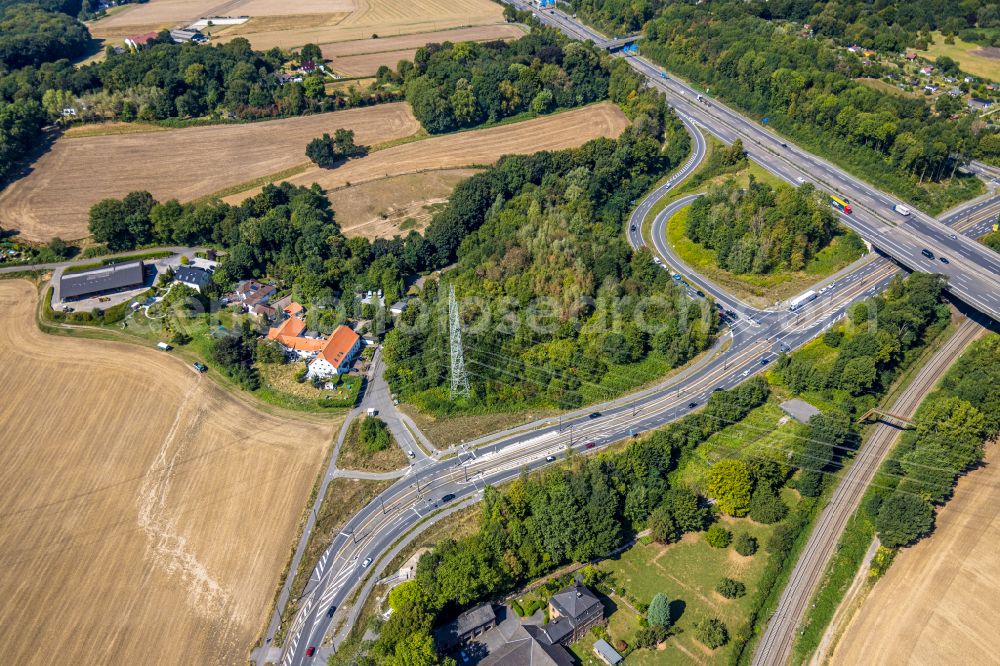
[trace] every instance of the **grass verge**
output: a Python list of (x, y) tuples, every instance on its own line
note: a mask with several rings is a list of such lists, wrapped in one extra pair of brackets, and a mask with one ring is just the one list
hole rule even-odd
[(389, 472), (404, 468), (408, 463), (408, 459), (391, 435), (389, 444), (385, 449), (373, 453), (366, 450), (360, 440), (360, 433), (361, 419), (355, 419), (349, 426), (338, 456), (338, 468), (345, 469), (375, 472)]

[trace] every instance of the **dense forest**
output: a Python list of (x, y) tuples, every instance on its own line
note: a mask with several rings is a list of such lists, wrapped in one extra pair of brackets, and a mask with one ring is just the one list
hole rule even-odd
[(739, 188), (734, 180), (714, 186), (692, 204), (687, 219), (685, 233), (689, 239), (714, 251), (719, 266), (735, 273), (767, 273), (779, 270), (801, 271), (815, 255), (830, 243), (837, 231), (836, 218), (825, 203), (819, 202), (814, 188), (809, 183), (797, 188), (782, 184), (774, 188), (765, 183), (757, 182), (751, 175), (747, 189)]
[[(1000, 28), (1000, 5), (990, 0), (969, 0), (960, 3), (947, 0), (888, 0), (876, 3), (859, 0), (819, 3), (808, 0), (752, 0), (741, 4), (738, 13), (770, 20), (785, 20), (809, 24), (817, 35), (831, 38), (843, 45), (855, 43), (868, 45), (879, 50), (901, 50), (906, 46), (913, 46), (929, 31), (936, 30), (974, 42), (1000, 43), (1000, 32), (989, 39), (976, 29)], [(665, 0), (572, 0), (573, 7), (586, 20), (613, 32), (627, 32), (639, 30), (662, 10), (675, 3)], [(732, 12), (734, 8), (727, 5), (719, 11)]]
[[(629, 94), (638, 81), (623, 63), (616, 63), (611, 78), (614, 97), (627, 97), (626, 111), (638, 121), (616, 141), (601, 138), (574, 150), (511, 158), (459, 185), (448, 207), (436, 216), (425, 234), (428, 244), (438, 250), (437, 265), (458, 261), (438, 283), (427, 281), (419, 304), (404, 315), (404, 327), (388, 334), (384, 347), (388, 380), (398, 392), (422, 408), (434, 411), (457, 409), (514, 409), (531, 403), (572, 407), (583, 403), (614, 366), (629, 366), (651, 357), (668, 368), (684, 362), (709, 344), (715, 325), (715, 315), (691, 304), (646, 251), (632, 252), (620, 233), (632, 202), (663, 173), (687, 157), (689, 137), (654, 93)], [(445, 392), (447, 336), (438, 327), (414, 325), (445, 308), (447, 287), (454, 287), (460, 299), (471, 299), (463, 313), (469, 332), (464, 338), (473, 396), (462, 403), (452, 403)], [(475, 223), (473, 233), (463, 234), (471, 219)]]
[[(367, 652), (376, 664), (437, 663), (441, 662), (406, 660), (422, 645), (424, 654), (434, 654), (430, 631), (435, 622), (477, 602), (495, 597), (568, 562), (582, 562), (608, 554), (652, 521), (662, 542), (674, 542), (687, 532), (704, 530), (714, 518), (704, 498), (684, 487), (671, 487), (669, 476), (683, 453), (730, 423), (739, 420), (769, 397), (767, 382), (758, 377), (726, 393), (713, 395), (704, 411), (628, 445), (625, 449), (593, 458), (570, 457), (569, 463), (537, 475), (524, 475), (501, 489), (487, 487), (482, 504), (477, 533), (459, 540), (444, 540), (418, 561), (415, 579), (398, 587), (388, 599), (394, 611)], [(764, 461), (754, 467), (753, 481), (762, 488), (783, 484), (789, 471), (772, 462)]]
[(544, 113), (560, 108), (568, 108), (602, 99), (607, 96), (609, 75), (607, 62), (594, 47), (577, 42), (569, 42), (555, 31), (547, 28), (534, 28), (530, 34), (513, 42), (495, 41), (483, 43), (430, 44), (417, 50), (413, 61), (401, 61), (394, 72), (385, 67), (378, 72), (379, 81), (404, 83), (407, 100), (424, 128), (431, 133), (440, 133), (496, 121), (524, 112)]
[(908, 545), (933, 530), (935, 507), (944, 504), (950, 497), (958, 476), (981, 462), (985, 442), (1000, 434), (1000, 394), (995, 389), (1000, 383), (1000, 336), (991, 336), (974, 344), (948, 371), (937, 390), (923, 401), (914, 417), (915, 428), (903, 434), (901, 442), (884, 465), (873, 485), (874, 491), (866, 501), (865, 508), (884, 546), (891, 548)]
[(18, 4), (0, 10), (0, 70), (17, 68), (63, 58), (76, 58), (85, 52), (90, 42), (90, 35), (85, 26), (73, 18), (62, 13), (47, 11), (34, 5)]

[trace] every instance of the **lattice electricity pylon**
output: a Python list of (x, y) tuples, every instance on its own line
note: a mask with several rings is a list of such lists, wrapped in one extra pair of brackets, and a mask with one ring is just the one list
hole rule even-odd
[(450, 349), (450, 357), (451, 361), (450, 372), (451, 383), (450, 390), (450, 396), (453, 401), (458, 397), (468, 397), (470, 393), (470, 388), (464, 360), (459, 313), (454, 287), (451, 285), (449, 295)]

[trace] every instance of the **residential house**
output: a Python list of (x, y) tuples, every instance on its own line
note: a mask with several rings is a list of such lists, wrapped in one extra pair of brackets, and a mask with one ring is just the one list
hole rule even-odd
[(464, 612), (453, 621), (441, 627), (435, 631), (435, 641), (438, 649), (447, 652), (466, 644), (496, 626), (496, 615), (491, 604), (486, 603)]
[(242, 305), (249, 312), (256, 304), (267, 304), (277, 290), (273, 285), (269, 285), (263, 284), (256, 280), (244, 280), (238, 284), (233, 296), (235, 301)]
[(108, 265), (90, 270), (73, 273), (63, 273), (59, 281), (59, 300), (64, 301), (73, 299), (86, 298), (117, 291), (141, 287), (145, 284), (145, 267), (143, 262), (139, 260)]
[(478, 666), (573, 666), (575, 661), (568, 650), (560, 644), (551, 642), (539, 626), (528, 624), (522, 624), (510, 609), (506, 607), (501, 610), (504, 618), (497, 625), (474, 640), (476, 646), (489, 653), (480, 661)]
[(924, 86), (923, 90), (928, 93), (933, 94), (935, 94), (938, 90), (939, 89), (937, 85), (929, 84)]
[(266, 321), (271, 321), (275, 316), (277, 312), (275, 308), (268, 305), (258, 303), (249, 310), (249, 314), (258, 319), (262, 319)]
[(929, 76), (934, 72), (934, 67), (930, 65), (925, 66), (920, 68), (919, 73), (924, 76)]
[(356, 333), (346, 326), (340, 325), (330, 336), (315, 358), (309, 362), (309, 376), (324, 377), (345, 373), (350, 369), (350, 364), (362, 346), (361, 338)]
[(969, 107), (976, 110), (988, 110), (993, 106), (993, 102), (991, 100), (978, 98), (972, 98), (968, 103)]
[(195, 267), (186, 266), (182, 266), (176, 270), (174, 275), (175, 281), (194, 289), (200, 293), (204, 293), (208, 288), (212, 281), (212, 273), (207, 270)]
[(603, 605), (594, 593), (586, 587), (575, 582), (550, 597), (549, 603), (549, 615), (551, 620), (565, 620), (568, 624), (568, 630), (560, 628), (566, 632), (559, 638), (558, 642), (564, 644), (575, 642), (593, 627), (604, 623), (604, 609)]
[(948, 95), (955, 98), (962, 96), (963, 92), (962, 90), (956, 87), (954, 87), (948, 90)]
[(297, 354), (300, 358), (309, 359), (315, 358), (326, 345), (328, 341), (320, 338), (306, 336), (306, 326), (304, 309), (299, 306), (294, 316), (287, 316), (278, 326), (272, 327), (268, 330), (267, 338), (277, 342), (283, 346), (289, 351)]

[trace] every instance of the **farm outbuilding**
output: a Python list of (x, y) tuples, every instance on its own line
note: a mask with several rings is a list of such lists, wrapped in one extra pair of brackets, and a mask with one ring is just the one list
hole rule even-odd
[(144, 263), (140, 260), (131, 262), (114, 264), (76, 273), (62, 274), (59, 283), (59, 300), (77, 299), (83, 297), (88, 297), (124, 289), (141, 287), (144, 283), (145, 271)]

